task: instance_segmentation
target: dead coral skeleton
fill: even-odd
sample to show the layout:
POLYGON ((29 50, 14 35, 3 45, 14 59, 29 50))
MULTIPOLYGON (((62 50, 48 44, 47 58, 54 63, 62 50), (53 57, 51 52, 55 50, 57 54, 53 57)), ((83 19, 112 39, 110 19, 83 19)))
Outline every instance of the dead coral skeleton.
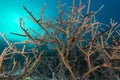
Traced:
POLYGON ((22 43, 18 43, 18 44, 22 44, 24 45, 21 51, 14 45, 16 44, 11 44, 5 37, 3 34, 1 34, 3 38, 8 45, 8 47, 4 49, 4 50, 1 55, 0 66, 0 74, 3 74, 4 70, 2 64, 3 62, 7 57, 6 56, 10 55, 12 56, 7 58, 13 59, 13 65, 10 71, 9 75, 5 76, 5 75, 0 77, 3 78, 10 78, 14 77, 12 74, 17 64, 13 56, 12 55, 18 54, 22 55, 25 59, 24 67, 21 74, 16 77, 18 77, 22 76, 32 71, 32 70, 38 62, 39 61, 41 56, 44 51, 45 50, 41 51, 40 55, 38 57, 38 47, 42 46, 45 44, 53 44, 54 48, 53 49, 57 51, 58 55, 65 67, 69 72, 71 76, 72 80, 77 80, 77 77, 71 66, 68 58, 72 51, 76 48, 78 48, 80 53, 84 56, 84 61, 86 61, 88 70, 82 75, 81 80, 84 80, 86 77, 99 68, 105 67, 106 68, 111 68, 119 70, 120 68, 119 66, 113 66, 112 63, 115 60, 120 60, 120 56, 116 56, 120 54, 120 41, 119 39, 120 33, 118 29, 120 25, 120 24, 116 24, 113 20, 110 21, 110 25, 102 23, 96 20, 96 15, 103 7, 102 5, 97 11, 93 12, 90 11, 90 0, 88 0, 87 8, 85 8, 80 0, 78 5, 76 8, 75 4, 75 0, 72 0, 72 4, 71 8, 67 12, 61 9, 66 4, 60 4, 60 0, 58 0, 58 17, 56 21, 48 20, 43 21, 43 11, 45 7, 45 4, 40 11, 40 16, 38 21, 31 12, 24 6, 23 7, 24 10, 29 14, 31 18, 28 18, 31 20, 37 24, 38 24, 40 28, 44 31, 44 36, 41 36, 38 32, 33 29, 29 29, 29 33, 25 28, 23 19, 21 17, 20 22, 20 26, 24 33, 23 34, 13 33, 12 34, 20 36, 23 36, 28 38, 29 39, 22 43), (98 65, 97 66, 93 65, 92 59, 91 57, 96 54, 98 54, 98 56, 102 62, 102 64, 98 65), (33 51, 31 52, 26 52, 25 50, 28 43, 34 44, 35 48, 31 50, 33 51), (25 55, 26 54, 33 54, 34 56, 35 61, 34 62, 25 55), (82 10, 86 10, 86 13, 82 14, 82 10), (31 33, 30 32, 34 32, 34 36, 29 34, 31 33), (106 30, 102 27, 107 27, 107 29, 106 30), (113 35, 116 34, 117 38, 117 40, 115 36, 113 35), (109 43, 109 40, 111 40, 111 43, 109 43), (62 17, 65 16, 65 18, 62 17))
POLYGON ((1 33, 2 34, 0 34, 6 43, 7 43, 8 47, 6 47, 3 51, 0 56, 0 75, 1 73, 0 79, 13 79, 20 78, 26 75, 27 74, 29 74, 40 60, 41 55, 44 53, 44 50, 40 52, 40 54, 39 56, 37 52, 37 55, 35 52, 36 50, 32 52, 33 51, 26 51, 26 42, 21 43, 17 43, 17 45, 19 44, 23 44, 23 48, 21 50, 17 48, 16 43, 11 43, 6 39, 5 35, 1 33), (19 58, 20 56, 23 60, 24 58, 24 60, 23 64, 17 60, 17 56, 16 58, 15 55, 19 55, 19 58), (27 54, 31 54, 33 55, 32 59, 28 56, 27 55, 27 54), (8 62, 11 61, 10 63, 8 62), (7 65, 8 64, 10 65, 7 65), (9 68, 6 68, 7 67, 9 68))

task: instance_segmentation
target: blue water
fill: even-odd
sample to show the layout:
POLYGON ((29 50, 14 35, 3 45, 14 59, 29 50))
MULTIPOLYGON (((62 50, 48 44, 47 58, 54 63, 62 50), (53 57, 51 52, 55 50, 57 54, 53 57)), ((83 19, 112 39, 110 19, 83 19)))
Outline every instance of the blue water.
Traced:
MULTIPOLYGON (((6 33, 7 38, 11 40, 19 40, 23 38, 13 35, 9 34, 9 32, 22 33, 21 29, 20 31, 19 22, 19 18, 22 17, 25 21, 25 28, 27 29, 29 27, 34 28, 32 29, 38 30, 37 25, 33 23, 31 23, 33 22, 29 20, 25 17, 29 15, 23 10, 22 5, 26 6, 34 15, 38 20, 39 16, 39 13, 40 9, 45 2, 46 4, 46 5, 43 16, 45 18, 51 17, 49 18, 54 19, 57 15, 57 0, 0 0, 0 32, 4 33, 5 35, 6 33)), ((92 1, 91 4, 91 10, 94 11, 98 9, 98 8, 104 4, 104 8, 97 14, 97 18, 98 20, 103 22, 108 23, 110 19, 111 18, 119 22, 120 22, 120 0, 109 0, 111 1, 105 0, 90 0, 92 1)), ((66 7, 71 5, 71 1, 73 0, 61 0, 61 3, 67 3, 66 7)), ((83 0, 83 4, 86 4, 86 0, 83 0)), ((75 1, 77 4, 79 0, 75 0, 75 1)), ((39 32, 41 33, 40 30, 39 32)))

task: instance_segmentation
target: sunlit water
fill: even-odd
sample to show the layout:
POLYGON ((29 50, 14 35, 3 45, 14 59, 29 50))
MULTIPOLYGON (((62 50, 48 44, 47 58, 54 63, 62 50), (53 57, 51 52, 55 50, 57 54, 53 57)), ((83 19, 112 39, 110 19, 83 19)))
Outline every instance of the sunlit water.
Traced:
MULTIPOLYGON (((46 4, 46 5, 43 16, 44 18, 48 18, 48 17, 52 19, 56 19, 55 18, 57 15, 57 0, 0 0, 0 32, 4 33, 9 40, 21 40, 24 38, 13 35, 9 34, 9 32, 22 33, 22 32, 19 26, 19 20, 21 16, 24 19, 25 23, 25 28, 28 29, 30 27, 36 30, 38 30, 38 26, 36 24, 26 18, 29 16, 24 10, 23 11, 22 5, 26 6, 34 15, 37 19, 39 19, 39 15, 40 9, 45 2, 46 4)), ((111 1, 105 0, 90 0, 92 1, 91 6, 91 10, 94 11, 98 9, 98 8, 104 4, 104 8, 98 13, 97 18, 98 20, 103 22, 108 23, 110 18, 112 18, 117 21, 119 22, 120 20, 120 8, 119 10, 120 6, 120 1, 118 0, 109 0, 111 1)), ((73 0, 61 0, 61 3, 66 3, 66 6, 64 7, 67 7, 71 5, 71 1, 73 0)), ((83 0, 83 4, 86 4, 86 0, 83 0)), ((75 1, 77 4, 79 0, 75 0, 75 1)), ((40 30, 39 33, 41 33, 40 30)))

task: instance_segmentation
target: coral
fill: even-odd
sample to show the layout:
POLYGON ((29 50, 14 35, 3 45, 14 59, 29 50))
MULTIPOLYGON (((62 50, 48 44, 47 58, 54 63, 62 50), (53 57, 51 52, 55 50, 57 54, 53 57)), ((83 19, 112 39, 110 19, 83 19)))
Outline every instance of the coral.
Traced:
POLYGON ((45 7, 45 5, 43 5, 42 10, 41 8, 39 20, 37 20, 31 12, 24 6, 23 7, 24 10, 29 14, 31 18, 29 19, 31 20, 38 25, 43 32, 44 35, 39 35, 41 34, 33 29, 29 28, 29 31, 25 29, 24 23, 24 19, 20 18, 20 27, 23 31, 25 33, 21 34, 17 33, 11 33, 18 36, 28 37, 26 41, 20 42, 11 43, 7 40, 3 34, 1 34, 3 38, 8 45, 8 47, 4 49, 4 50, 0 56, 1 56, 0 65, 0 72, 1 76, 0 77, 4 79, 15 79, 22 77, 24 78, 25 76, 32 75, 33 77, 33 75, 29 73, 33 73, 36 72, 36 75, 40 76, 39 80, 46 79, 50 80, 50 78, 53 78, 54 80, 58 79, 65 80, 79 80, 90 79, 95 74, 99 74, 99 71, 101 71, 101 74, 106 74, 106 72, 102 71, 105 68, 112 70, 120 70, 119 59, 120 61, 120 39, 119 41, 120 32, 119 28, 120 24, 115 23, 113 20, 110 20, 110 24, 105 24, 96 20, 96 14, 101 10, 103 6, 101 6, 98 10, 94 12, 90 11, 90 0, 88 0, 87 8, 85 8, 81 1, 78 4, 78 6, 75 6, 75 0, 72 0, 72 5, 70 9, 65 11, 61 9, 64 5, 65 4, 60 4, 60 0, 58 0, 58 16, 56 20, 44 19, 43 16, 43 11, 45 7), (2 64, 7 60, 8 62, 9 58, 11 61, 12 59, 9 71, 5 69, 5 65, 2 64), (23 63, 18 61, 16 55, 21 56, 23 59, 23 63), (29 49, 26 47, 30 44, 34 45, 33 46, 33 48, 29 49), (21 48, 17 47, 17 45, 21 45, 22 43, 23 47, 21 48), (86 13, 82 13, 82 10, 86 11, 84 12, 86 13), (4 71, 7 71, 7 74, 3 74, 6 72, 4 71), (35 33, 32 36, 31 33, 35 33), (15 71, 19 72, 21 73, 16 73, 15 71), (43 48, 41 48, 45 46, 47 47, 43 48), (50 46, 46 45, 51 45, 51 48, 50 46))

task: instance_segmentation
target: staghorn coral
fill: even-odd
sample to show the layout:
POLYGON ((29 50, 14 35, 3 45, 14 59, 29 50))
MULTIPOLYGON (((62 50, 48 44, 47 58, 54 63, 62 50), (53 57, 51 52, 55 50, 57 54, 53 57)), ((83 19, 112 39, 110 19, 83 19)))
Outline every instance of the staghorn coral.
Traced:
POLYGON ((92 76, 92 74, 95 74, 97 70, 105 68, 115 69, 119 71, 120 69, 119 63, 118 63, 120 59, 120 42, 119 38, 120 34, 119 28, 120 24, 116 24, 113 20, 110 20, 110 24, 105 24, 96 20, 96 14, 101 10, 103 6, 100 7, 97 11, 93 12, 90 11, 90 0, 88 0, 87 8, 84 8, 84 6, 81 2, 81 0, 80 1, 76 7, 75 4, 75 0, 72 0, 72 4, 71 8, 67 11, 64 11, 60 8, 64 7, 64 4, 60 4, 60 0, 58 0, 58 16, 56 20, 50 20, 45 19, 44 22, 42 16, 45 5, 43 5, 42 10, 41 8, 39 20, 37 20, 31 12, 24 6, 23 7, 23 8, 30 16, 32 21, 39 25, 40 29, 44 31, 44 35, 41 36, 38 32, 33 29, 29 28, 29 32, 25 29, 24 22, 22 18, 20 20, 20 26, 24 33, 23 34, 13 33, 14 35, 27 37, 28 39, 22 42, 15 43, 11 43, 7 40, 3 34, 1 34, 3 38, 8 45, 8 47, 4 49, 4 50, 1 55, 0 68, 0 72, 1 76, 0 77, 4 79, 15 79, 22 77, 27 76, 34 71, 34 68, 36 68, 36 74, 38 70, 39 71, 38 76, 40 76, 39 80, 46 79, 50 80, 49 75, 50 77, 51 75, 53 79, 78 80, 90 79, 90 76, 92 76), (2 65, 6 59, 11 59, 12 61, 12 66, 7 74, 8 75, 4 74, 5 71, 4 66, 6 65, 2 65), (44 45, 51 45, 51 43, 53 48, 45 47, 46 51, 48 50, 52 50, 51 55, 54 50, 54 56, 45 56, 45 51, 40 51, 39 49, 40 47, 44 47, 44 45), (24 64, 22 65, 17 61, 15 55, 17 54, 21 55, 24 59, 24 64), (30 51, 26 50, 26 45, 28 44, 32 44, 35 46, 30 51), (21 49, 17 48, 16 44, 23 44, 23 48, 21 49), (14 72, 15 71, 19 72, 19 69, 21 72, 17 74, 19 75, 15 75, 14 72), (38 66, 36 65, 42 63, 43 67, 38 66), (46 70, 50 71, 52 75, 49 74, 46 70), (31 55, 32 53, 32 59, 27 55, 31 55), (86 11, 83 15, 82 10, 86 11), (34 35, 29 34, 34 32, 34 35), (108 27, 105 30, 104 27, 108 27), (43 54, 44 52, 44 56, 40 56, 43 54), (44 66, 47 65, 47 68, 44 66), (56 62, 53 60, 57 60, 56 62), (48 62, 48 64, 45 63, 48 62), (64 18, 62 17, 65 16, 64 18), (42 75, 41 73, 42 70, 42 75))
POLYGON ((28 51, 26 51, 27 45, 29 42, 25 41, 21 43, 21 42, 10 43, 5 37, 5 35, 1 33, 1 35, 5 41, 7 43, 8 47, 6 47, 3 51, 0 56, 1 60, 0 58, 0 79, 6 80, 21 79, 22 79, 23 76, 25 76, 31 72, 36 65, 40 59, 41 55, 43 54, 44 50, 40 52, 40 54, 36 52, 37 49, 32 48, 32 51, 31 49, 28 51), (24 46, 20 49, 20 47, 19 49, 17 45, 21 45, 20 44, 24 46), (31 54, 32 58, 30 56, 31 54))

